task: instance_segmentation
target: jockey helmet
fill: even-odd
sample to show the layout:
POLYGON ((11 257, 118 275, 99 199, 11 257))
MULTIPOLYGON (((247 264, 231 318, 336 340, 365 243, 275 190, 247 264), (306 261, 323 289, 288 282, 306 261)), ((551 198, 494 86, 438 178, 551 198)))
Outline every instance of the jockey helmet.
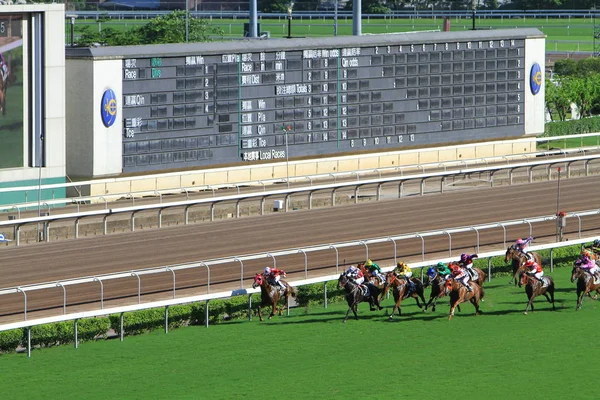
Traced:
POLYGON ((535 262, 534 264, 534 261, 528 260, 525 264, 525 266, 529 267, 534 266, 535 262))
POLYGON ((595 241, 594 239, 593 246, 596 247, 600 247, 600 239, 596 239, 595 241))
POLYGON ((522 238, 518 238, 516 241, 516 244, 519 245, 525 244, 525 242, 522 238))
POLYGON ((406 265, 404 262, 401 261, 397 263, 397 267, 399 268, 403 268, 407 266, 406 265))
POLYGON ((372 266, 373 264, 372 260, 370 259, 369 259, 365 262, 365 266, 368 267, 372 266))
POLYGON ((463 253, 462 255, 461 253, 460 260, 461 262, 465 262, 468 261, 469 257, 469 255, 465 253, 463 253))
POLYGON ((264 271, 265 275, 267 275, 271 273, 271 268, 269 267, 265 267, 264 271))
POLYGON ((440 262, 438 262, 436 266, 438 269, 442 269, 446 267, 446 265, 444 263, 440 262))

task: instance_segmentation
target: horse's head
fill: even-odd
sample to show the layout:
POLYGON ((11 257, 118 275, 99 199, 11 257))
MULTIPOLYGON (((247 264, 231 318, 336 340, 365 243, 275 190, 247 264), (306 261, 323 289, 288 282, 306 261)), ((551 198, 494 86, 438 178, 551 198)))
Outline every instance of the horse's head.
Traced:
POLYGON ((515 259, 516 251, 516 247, 513 245, 512 245, 508 247, 505 254, 505 262, 508 262, 514 259, 515 259))
POLYGON ((387 286, 391 285, 398 279, 394 271, 388 271, 385 275, 386 279, 385 284, 387 286))
POLYGON ((368 272, 365 266, 365 263, 363 262, 361 262, 357 264, 357 268, 363 273, 363 275, 367 276, 368 274, 368 272))
POLYGON ((252 286, 254 288, 261 286, 264 283, 265 279, 263 275, 259 273, 256 273, 254 279, 252 286))
POLYGON ((338 279, 338 287, 345 287, 345 286, 349 281, 350 278, 347 276, 345 272, 343 273, 342 273, 338 279))
POLYGON ((520 277, 519 286, 520 287, 522 285, 527 285, 529 281, 529 276, 527 275, 528 274, 522 273, 520 277))
POLYGON ((573 282, 580 277, 583 276, 583 268, 582 270, 581 265, 583 262, 582 258, 578 258, 574 263, 574 264, 571 275, 571 282, 573 282))
POLYGON ((454 280, 452 279, 447 279, 444 284, 445 292, 447 294, 451 292, 452 291, 453 283, 454 280))

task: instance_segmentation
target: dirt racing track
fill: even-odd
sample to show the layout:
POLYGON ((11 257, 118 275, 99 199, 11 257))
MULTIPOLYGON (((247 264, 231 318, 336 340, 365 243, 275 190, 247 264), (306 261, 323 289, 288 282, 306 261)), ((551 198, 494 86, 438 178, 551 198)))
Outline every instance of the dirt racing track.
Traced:
MULTIPOLYGON (((0 248, 0 288, 117 272, 287 249, 394 235, 555 214, 557 209, 557 181, 490 188, 467 188, 446 193, 310 210, 305 210, 182 226, 23 246, 0 248)), ((569 212, 598 208, 597 177, 564 179, 560 184, 560 209, 569 212)), ((28 292, 28 319, 62 313, 63 288, 55 288, 28 292)), ((104 307, 137 303, 138 279, 133 277, 104 282, 104 307)), ((69 287, 67 293, 67 313, 99 308, 100 286, 95 282, 69 287)), ((172 298, 173 282, 171 273, 165 273, 143 276, 141 281, 142 301, 172 298)), ((211 292, 234 289, 242 287, 239 263, 235 262, 211 267, 211 292)), ((207 293, 207 270, 195 269, 177 272, 177 297, 207 293)), ((23 293, 0 296, 0 323, 23 320, 23 293)), ((313 277, 335 273, 335 258, 332 251, 312 253, 308 259, 309 275, 313 277)), ((288 280, 304 278, 304 254, 277 258, 277 266, 288 272, 288 280)), ((462 252, 475 252, 476 232, 452 235, 452 256, 458 256, 462 252)), ((421 239, 402 240, 398 247, 398 258, 413 262, 421 259, 421 239)), ((426 239, 427 258, 447 257, 449 240, 446 234, 426 239)), ((253 274, 274 263, 271 257, 244 262, 243 287, 250 287, 253 274)), ((369 247, 369 257, 389 266, 393 260, 393 244, 389 242, 369 247)), ((340 268, 365 259, 365 246, 340 249, 339 256, 340 268)), ((503 245, 503 229, 480 231, 481 246, 498 248, 503 245)), ((538 241, 553 240, 556 233, 555 221, 549 221, 534 226, 534 233, 538 241)), ((582 218, 583 236, 591 236, 600 225, 600 216, 582 218)), ((528 225, 507 228, 508 241, 530 234, 528 225)), ((566 238, 577 237, 577 219, 569 219, 566 238)))

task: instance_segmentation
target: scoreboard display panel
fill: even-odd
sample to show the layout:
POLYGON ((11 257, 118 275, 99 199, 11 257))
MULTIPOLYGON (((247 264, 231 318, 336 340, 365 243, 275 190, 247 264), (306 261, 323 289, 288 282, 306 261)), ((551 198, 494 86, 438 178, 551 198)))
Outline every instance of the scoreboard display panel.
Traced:
POLYGON ((301 39, 287 39, 129 47, 122 55, 123 172, 283 160, 301 157, 348 154, 355 152, 390 150, 521 136, 525 134, 526 40, 544 36, 536 29, 516 30, 443 32, 301 39))

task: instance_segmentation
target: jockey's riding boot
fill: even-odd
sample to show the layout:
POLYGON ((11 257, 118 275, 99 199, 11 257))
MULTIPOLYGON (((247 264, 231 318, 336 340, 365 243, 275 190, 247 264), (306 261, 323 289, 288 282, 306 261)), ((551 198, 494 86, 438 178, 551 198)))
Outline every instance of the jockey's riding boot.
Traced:
POLYGON ((471 289, 470 285, 466 284, 468 285, 465 285, 466 288, 468 292, 472 292, 472 287, 471 289))

